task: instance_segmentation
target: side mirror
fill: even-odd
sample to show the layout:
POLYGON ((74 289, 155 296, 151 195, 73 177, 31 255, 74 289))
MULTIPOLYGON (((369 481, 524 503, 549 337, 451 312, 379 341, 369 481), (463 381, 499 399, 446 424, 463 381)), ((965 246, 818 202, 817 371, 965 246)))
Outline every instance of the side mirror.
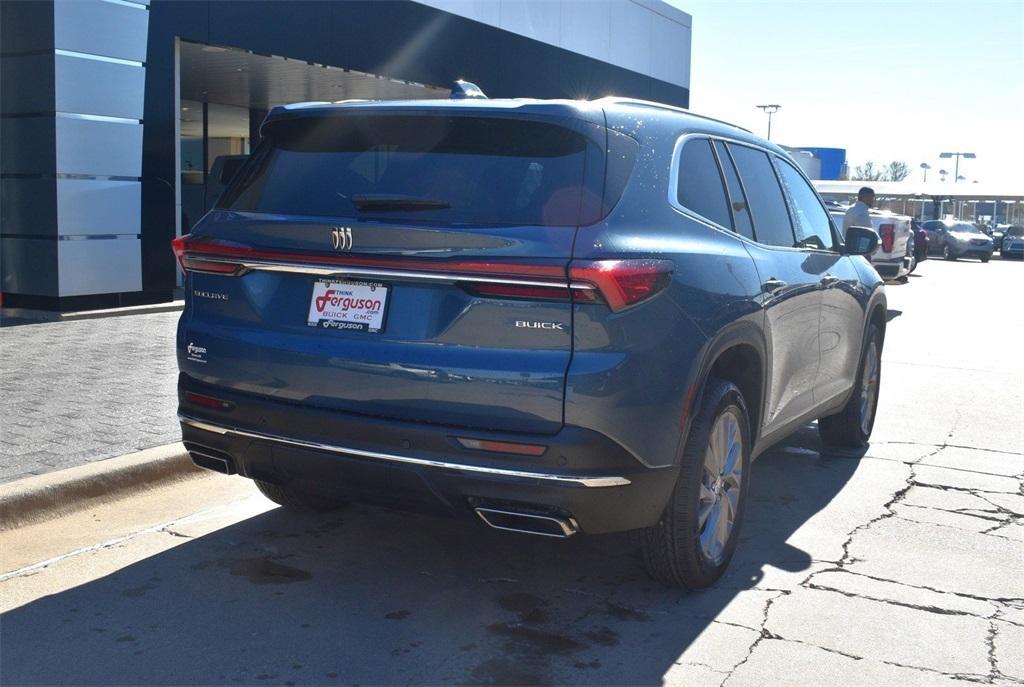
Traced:
POLYGON ((878 234, 871 228, 856 226, 851 226, 846 230, 845 237, 845 243, 846 253, 850 255, 857 255, 868 256, 874 253, 879 245, 880 239, 878 234))

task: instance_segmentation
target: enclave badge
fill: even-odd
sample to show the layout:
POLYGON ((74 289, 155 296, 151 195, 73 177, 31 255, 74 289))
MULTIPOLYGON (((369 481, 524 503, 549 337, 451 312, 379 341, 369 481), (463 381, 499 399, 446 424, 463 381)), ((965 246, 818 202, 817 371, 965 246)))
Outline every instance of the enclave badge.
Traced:
POLYGON ((331 231, 332 245, 335 250, 351 250, 353 246, 353 235, 350 227, 333 227, 331 231))

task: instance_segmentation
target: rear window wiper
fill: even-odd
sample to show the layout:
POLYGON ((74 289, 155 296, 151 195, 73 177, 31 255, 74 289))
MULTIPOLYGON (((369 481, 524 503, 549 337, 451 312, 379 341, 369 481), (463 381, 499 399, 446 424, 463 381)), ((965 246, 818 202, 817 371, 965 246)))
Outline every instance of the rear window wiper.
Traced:
POLYGON ((450 204, 445 201, 410 196, 396 195, 356 195, 351 197, 351 201, 357 210, 366 212, 396 210, 401 211, 412 211, 442 209, 450 208, 450 204))

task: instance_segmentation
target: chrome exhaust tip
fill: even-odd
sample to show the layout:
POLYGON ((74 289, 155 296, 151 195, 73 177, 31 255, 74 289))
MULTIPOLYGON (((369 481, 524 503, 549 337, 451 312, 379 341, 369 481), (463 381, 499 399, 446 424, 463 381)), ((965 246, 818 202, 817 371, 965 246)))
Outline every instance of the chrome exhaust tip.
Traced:
POLYGON ((192 449, 188 449, 189 455, 193 463, 198 467, 228 475, 232 475, 236 473, 233 461, 228 457, 215 455, 210 452, 192 449))
POLYGON ((489 527, 500 530, 559 538, 567 538, 578 532, 579 528, 575 520, 570 517, 560 517, 484 507, 476 507, 475 512, 489 527))

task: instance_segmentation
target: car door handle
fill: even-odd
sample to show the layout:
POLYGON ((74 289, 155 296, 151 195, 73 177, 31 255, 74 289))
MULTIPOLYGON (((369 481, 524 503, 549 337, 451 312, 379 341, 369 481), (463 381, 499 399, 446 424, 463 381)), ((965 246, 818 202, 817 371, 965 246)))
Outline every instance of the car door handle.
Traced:
POLYGON ((762 285, 763 292, 770 295, 776 295, 784 289, 788 283, 773 277, 765 281, 762 285))
POLYGON ((831 287, 840 282, 840 278, 830 274, 826 274, 821 280, 820 283, 823 287, 827 288, 831 287))

